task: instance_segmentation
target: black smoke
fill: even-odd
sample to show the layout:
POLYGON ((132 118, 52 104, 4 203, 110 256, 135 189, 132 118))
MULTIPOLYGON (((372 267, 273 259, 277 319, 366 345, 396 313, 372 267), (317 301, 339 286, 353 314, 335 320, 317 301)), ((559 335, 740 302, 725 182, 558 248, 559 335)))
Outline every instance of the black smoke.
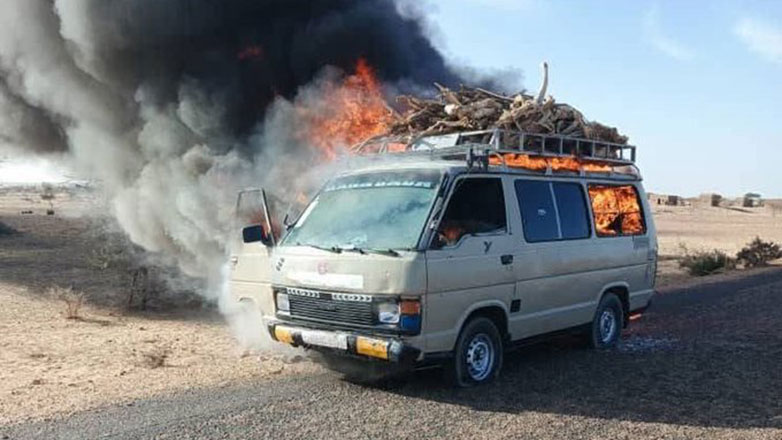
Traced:
POLYGON ((33 155, 45 152, 63 152, 80 172, 97 179, 106 191, 113 214, 132 240, 160 258, 176 263, 189 274, 220 279, 219 265, 226 260, 229 238, 236 234, 231 221, 237 189, 249 186, 269 186, 284 193, 297 184, 309 166, 291 146, 292 133, 298 130, 295 109, 317 94, 321 83, 340 71, 351 71, 360 57, 374 67, 381 81, 393 88, 428 87, 433 81, 453 85, 460 81, 428 39, 421 19, 391 0, 3 0, 0 4, 0 148, 7 147, 33 155))
POLYGON ((142 88, 149 103, 162 107, 179 101, 183 85, 197 89, 204 104, 222 109, 218 123, 206 134, 240 138, 253 130, 262 119, 268 106, 276 97, 292 99, 302 85, 309 84, 327 65, 350 71, 359 57, 365 58, 384 82, 395 83, 403 81, 428 85, 435 81, 455 83, 457 78, 446 65, 442 56, 431 44, 417 19, 400 14, 395 3, 389 0, 159 0, 63 0, 53 5, 65 32, 63 43, 73 55, 75 63, 89 66, 84 72, 129 101, 142 88), (69 32, 69 19, 80 32, 69 32))

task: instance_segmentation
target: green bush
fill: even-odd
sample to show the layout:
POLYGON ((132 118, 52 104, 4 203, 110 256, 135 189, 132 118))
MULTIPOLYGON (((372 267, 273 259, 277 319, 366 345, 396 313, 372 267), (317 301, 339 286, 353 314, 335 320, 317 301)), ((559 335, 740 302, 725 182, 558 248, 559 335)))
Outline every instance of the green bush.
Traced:
POLYGON ((771 261, 782 258, 782 250, 779 244, 770 241, 766 242, 757 237, 753 241, 749 242, 742 250, 737 253, 736 258, 740 263, 746 267, 755 267, 766 266, 771 261))
POLYGON ((693 252, 687 251, 679 262, 680 267, 685 268, 691 275, 698 276, 703 276, 729 269, 733 269, 736 265, 736 261, 725 253, 715 249, 710 251, 695 251, 693 252))

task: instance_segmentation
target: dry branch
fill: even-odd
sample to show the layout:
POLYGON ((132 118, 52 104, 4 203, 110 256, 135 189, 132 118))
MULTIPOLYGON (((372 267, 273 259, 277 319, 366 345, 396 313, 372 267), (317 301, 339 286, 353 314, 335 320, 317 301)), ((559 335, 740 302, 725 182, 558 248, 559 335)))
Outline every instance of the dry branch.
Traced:
POLYGON ((575 108, 566 104, 558 104, 549 96, 542 104, 538 104, 533 97, 522 93, 512 96, 506 96, 483 89, 463 86, 456 92, 435 82, 438 93, 437 99, 425 99, 409 95, 401 96, 396 101, 408 110, 396 118, 387 135, 411 139, 420 136, 443 134, 469 130, 506 129, 546 134, 557 134, 623 144, 627 144, 627 137, 620 134, 616 128, 589 121, 575 108))

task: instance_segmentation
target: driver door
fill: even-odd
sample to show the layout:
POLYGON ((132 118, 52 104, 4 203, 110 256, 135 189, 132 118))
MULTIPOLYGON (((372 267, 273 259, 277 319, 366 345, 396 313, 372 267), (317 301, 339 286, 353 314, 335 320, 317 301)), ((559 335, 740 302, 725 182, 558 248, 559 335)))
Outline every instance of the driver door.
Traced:
MULTIPOLYGON (((263 316, 269 316, 274 314, 271 284, 271 256, 272 250, 280 236, 281 228, 272 214, 269 197, 263 189, 251 189, 242 191, 238 195, 236 207, 236 221, 234 230, 238 231, 231 242, 230 283, 232 297, 238 302, 253 301, 263 316), (258 240, 251 237, 262 238, 258 240), (247 231, 258 233, 253 234, 247 231)), ((277 200, 273 198, 272 205, 278 205, 277 200)))
POLYGON ((471 311, 487 306, 497 306, 507 311, 514 295, 515 283, 513 268, 513 244, 509 237, 510 232, 502 177, 494 176, 467 176, 457 180, 430 247, 426 252, 428 277, 428 286, 425 325, 428 351, 451 351, 462 324, 471 311))

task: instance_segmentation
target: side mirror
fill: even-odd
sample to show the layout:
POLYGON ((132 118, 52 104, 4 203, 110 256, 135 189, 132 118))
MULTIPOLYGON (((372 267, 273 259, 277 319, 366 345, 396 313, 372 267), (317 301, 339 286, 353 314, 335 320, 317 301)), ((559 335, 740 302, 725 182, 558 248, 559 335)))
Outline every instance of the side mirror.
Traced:
POLYGON ((284 227, 285 227, 286 231, 291 229, 294 225, 295 227, 295 222, 292 222, 291 223, 289 214, 285 214, 285 216, 282 222, 284 227))
POLYGON ((267 235, 264 229, 261 225, 256 225, 243 228, 242 232, 243 236, 243 243, 251 243, 260 242, 264 245, 268 247, 273 245, 271 238, 267 235))

